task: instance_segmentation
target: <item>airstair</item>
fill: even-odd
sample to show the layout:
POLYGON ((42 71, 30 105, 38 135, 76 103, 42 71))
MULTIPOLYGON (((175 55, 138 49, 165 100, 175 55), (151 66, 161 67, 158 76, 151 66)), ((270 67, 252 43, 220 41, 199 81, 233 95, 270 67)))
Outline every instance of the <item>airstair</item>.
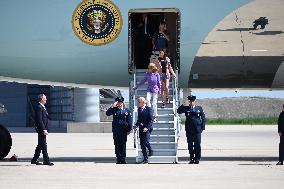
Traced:
MULTIPOLYGON (((178 163, 177 151, 178 147, 178 143, 180 127, 180 120, 179 116, 176 111, 179 104, 179 92, 177 82, 178 84, 178 73, 176 73, 176 79, 172 78, 170 81, 169 95, 170 103, 166 104, 165 108, 161 108, 162 104, 162 99, 159 94, 158 103, 158 115, 157 122, 153 123, 153 130, 151 136, 150 143, 153 151, 153 155, 148 159, 149 163, 178 163)), ((133 114, 133 126, 135 122, 136 124, 138 114, 137 111, 137 99, 142 96, 146 98, 147 88, 147 83, 141 86, 135 91, 131 90, 130 97, 131 102, 130 104, 132 108, 133 114)), ((141 148, 140 144, 139 133, 138 128, 134 128, 134 139, 136 150, 136 163, 143 161, 143 157, 141 148)), ((133 76, 133 80, 130 85, 131 89, 135 85, 137 81, 140 81, 144 78, 146 71, 145 69, 134 69, 133 76)))

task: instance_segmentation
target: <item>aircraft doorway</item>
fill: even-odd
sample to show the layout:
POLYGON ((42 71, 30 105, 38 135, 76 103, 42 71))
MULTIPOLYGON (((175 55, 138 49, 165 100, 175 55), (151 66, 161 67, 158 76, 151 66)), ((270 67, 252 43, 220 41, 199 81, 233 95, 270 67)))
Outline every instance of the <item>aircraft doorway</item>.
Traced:
POLYGON ((179 71, 180 63, 180 13, 178 9, 131 9, 129 12, 129 29, 128 33, 129 39, 129 61, 128 70, 131 74, 134 68, 141 69, 146 69, 150 62, 150 58, 153 53, 153 47, 152 40, 153 38, 159 30, 159 25, 161 21, 166 22, 166 29, 170 39, 168 43, 167 53, 171 61, 172 66, 179 71))

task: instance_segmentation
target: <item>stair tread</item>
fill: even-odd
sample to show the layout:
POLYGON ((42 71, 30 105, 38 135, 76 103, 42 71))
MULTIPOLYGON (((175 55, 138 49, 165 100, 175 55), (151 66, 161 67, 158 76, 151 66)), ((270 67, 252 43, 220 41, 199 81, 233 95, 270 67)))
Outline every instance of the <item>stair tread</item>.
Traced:
POLYGON ((175 137, 175 135, 151 135, 151 139, 153 137, 175 137))
MULTIPOLYGON (((167 151, 165 152, 169 151, 170 152, 171 151, 172 152, 177 150, 173 149, 152 149, 154 153, 155 152, 163 152, 167 151)), ((138 149, 138 151, 142 151, 142 149, 138 149)))
POLYGON ((170 116, 174 116, 176 114, 161 114, 159 115, 158 113, 158 117, 165 117, 170 116))
MULTIPOLYGON (((150 139, 150 144, 155 145, 170 145, 168 144, 172 145, 173 144, 177 144, 177 142, 173 141, 165 141, 167 142, 163 141, 151 141, 150 139)), ((140 144, 140 140, 136 142, 138 143, 139 144, 140 144)))
POLYGON ((155 128, 154 126, 153 130, 174 130, 174 128, 155 128))
POLYGON ((155 121, 154 124, 157 123, 174 123, 174 121, 159 121, 159 119, 156 123, 155 121))
POLYGON ((169 121, 168 123, 166 122, 162 122, 160 123, 156 122, 153 124, 174 124, 174 121, 169 121))

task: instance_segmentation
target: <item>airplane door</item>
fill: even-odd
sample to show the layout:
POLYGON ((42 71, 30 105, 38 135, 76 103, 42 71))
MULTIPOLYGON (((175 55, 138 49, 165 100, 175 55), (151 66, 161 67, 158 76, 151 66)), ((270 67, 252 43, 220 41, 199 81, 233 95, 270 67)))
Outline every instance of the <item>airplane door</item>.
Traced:
POLYGON ((169 56, 171 60, 171 62, 175 69, 179 70, 180 66, 180 13, 178 9, 173 9, 170 8, 166 9, 130 9, 128 16, 128 70, 129 74, 132 74, 135 68, 142 69, 146 69, 148 64, 150 63, 150 57, 152 53, 152 38, 154 34, 158 29, 160 21, 166 21, 166 26, 168 31, 170 35, 171 40, 168 45, 169 56))

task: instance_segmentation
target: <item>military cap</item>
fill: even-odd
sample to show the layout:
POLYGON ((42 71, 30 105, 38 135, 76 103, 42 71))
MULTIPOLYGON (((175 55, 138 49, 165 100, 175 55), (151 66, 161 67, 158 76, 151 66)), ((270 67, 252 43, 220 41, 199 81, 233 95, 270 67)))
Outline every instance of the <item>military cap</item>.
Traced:
POLYGON ((115 101, 121 102, 124 102, 124 98, 122 97, 117 97, 116 96, 115 101))
POLYGON ((191 95, 187 97, 188 99, 188 100, 192 101, 196 100, 196 96, 191 95))

